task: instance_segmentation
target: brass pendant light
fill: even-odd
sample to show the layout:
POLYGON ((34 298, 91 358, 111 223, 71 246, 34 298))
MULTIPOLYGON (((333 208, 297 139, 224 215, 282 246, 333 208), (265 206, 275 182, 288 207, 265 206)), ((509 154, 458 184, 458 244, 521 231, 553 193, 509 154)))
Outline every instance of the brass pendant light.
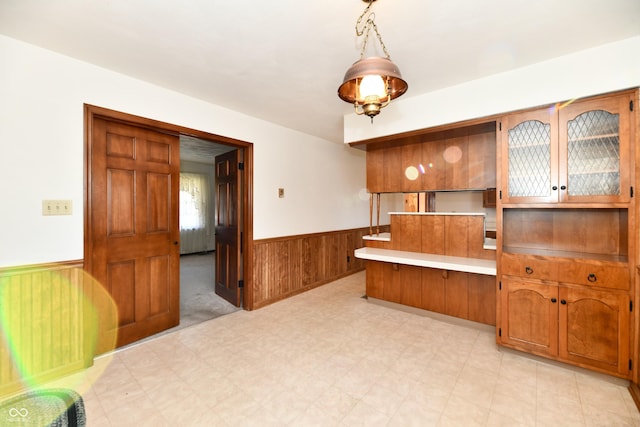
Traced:
POLYGON ((408 85, 402 77, 399 69, 392 61, 375 23, 375 16, 373 12, 369 13, 374 0, 362 0, 369 4, 356 23, 356 34, 359 38, 364 35, 364 39, 359 60, 352 65, 345 74, 343 82, 338 89, 338 96, 343 100, 354 105, 356 115, 367 115, 373 122, 373 117, 379 114, 381 109, 389 105, 390 101, 400 96, 406 92, 408 85), (366 46, 371 28, 375 32, 386 57, 364 57, 366 46), (366 14, 367 18, 362 29, 358 28, 366 14))

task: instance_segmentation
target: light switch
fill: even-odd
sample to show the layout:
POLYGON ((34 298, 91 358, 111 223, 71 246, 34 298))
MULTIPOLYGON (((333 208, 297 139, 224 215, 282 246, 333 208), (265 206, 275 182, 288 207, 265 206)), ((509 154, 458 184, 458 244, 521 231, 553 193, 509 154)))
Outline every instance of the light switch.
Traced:
POLYGON ((278 191, 278 197, 280 198, 284 198, 284 188, 279 188, 278 191))
POLYGON ((42 216, 63 215, 72 215, 72 200, 42 200, 42 216))

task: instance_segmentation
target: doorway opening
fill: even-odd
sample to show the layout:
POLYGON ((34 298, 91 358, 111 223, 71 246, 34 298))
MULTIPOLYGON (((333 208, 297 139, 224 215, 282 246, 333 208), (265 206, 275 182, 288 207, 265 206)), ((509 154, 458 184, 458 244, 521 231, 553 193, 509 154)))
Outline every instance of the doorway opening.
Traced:
POLYGON ((180 324, 169 331, 181 329, 241 310, 215 293, 216 262, 215 246, 215 215, 216 209, 214 160, 217 156, 237 149, 235 147, 180 134, 181 189, 180 216, 180 324))
POLYGON ((253 220, 252 215, 253 145, 247 142, 91 105, 85 104, 85 238, 84 265, 86 271, 102 283, 118 308, 118 323, 112 326, 102 321, 94 356, 110 350, 106 338, 116 328, 118 348, 174 328, 180 323, 180 226, 179 221, 180 137, 196 138, 207 144, 224 146, 232 150, 214 158, 216 207, 214 231, 217 235, 215 241, 215 292, 235 306, 253 310, 253 220))

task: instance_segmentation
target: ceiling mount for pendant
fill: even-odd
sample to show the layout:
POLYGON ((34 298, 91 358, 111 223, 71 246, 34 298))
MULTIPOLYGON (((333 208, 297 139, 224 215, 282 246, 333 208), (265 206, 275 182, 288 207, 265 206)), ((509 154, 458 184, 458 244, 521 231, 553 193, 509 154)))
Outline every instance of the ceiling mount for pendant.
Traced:
POLYGON ((405 93, 408 87, 407 83, 403 79, 398 67, 392 61, 375 23, 375 15, 370 11, 372 4, 377 0, 363 0, 368 5, 356 23, 356 35, 364 38, 359 59, 346 72, 342 83, 338 89, 338 96, 343 100, 354 105, 355 112, 360 115, 364 114, 372 119, 394 99, 405 93), (364 57, 369 33, 373 29, 386 57, 364 57), (366 15, 367 19, 361 29, 359 26, 366 15))

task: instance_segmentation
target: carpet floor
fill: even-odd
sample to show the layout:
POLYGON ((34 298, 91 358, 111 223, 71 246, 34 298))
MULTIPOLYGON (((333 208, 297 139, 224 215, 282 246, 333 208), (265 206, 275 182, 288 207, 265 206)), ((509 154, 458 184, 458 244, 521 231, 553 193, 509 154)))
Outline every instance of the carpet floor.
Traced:
POLYGON ((240 309, 215 294, 215 251, 206 253, 181 256, 180 267, 180 308, 181 312, 179 328, 183 328, 234 312, 240 309))
POLYGON ((241 310, 220 297, 215 292, 215 252, 208 252, 180 256, 180 324, 174 327, 131 344, 136 345, 142 342, 210 320, 241 310))

